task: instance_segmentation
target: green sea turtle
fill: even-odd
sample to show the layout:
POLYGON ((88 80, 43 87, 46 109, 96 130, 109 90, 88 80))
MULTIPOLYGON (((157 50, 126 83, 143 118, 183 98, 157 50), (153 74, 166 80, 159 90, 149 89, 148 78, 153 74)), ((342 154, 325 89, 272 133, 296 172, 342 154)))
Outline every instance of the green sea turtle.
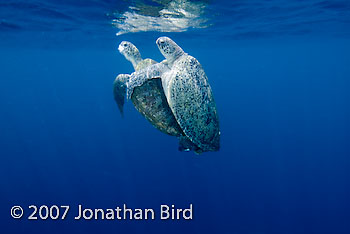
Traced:
POLYGON ((163 89, 170 108, 185 135, 197 146, 201 149, 196 152, 204 151, 218 151, 220 147, 220 138, 219 121, 216 106, 211 88, 209 84, 208 79, 201 65, 197 59, 184 52, 174 41, 167 37, 161 37, 157 39, 156 44, 166 60, 160 63, 154 64, 133 73, 127 83, 127 97, 130 98, 138 87, 142 86, 146 82, 155 78, 161 78, 163 89))
MULTIPOLYGON (((160 79, 152 79, 145 82, 134 90, 131 100, 135 107, 154 127, 167 134, 178 137, 182 135, 182 131, 170 109, 163 91, 160 79)), ((137 71, 143 69, 153 64, 157 64, 157 62, 151 59, 142 59, 141 55, 136 46, 129 42, 124 41, 119 44, 118 50, 127 60, 131 62, 136 72, 137 71)), ((114 89, 113 91, 115 100, 118 105, 121 114, 123 115, 123 109, 126 90, 126 84, 130 78, 130 74, 119 74, 115 80, 113 85, 114 89)))
MULTIPOLYGON (((162 87, 161 80, 158 78, 148 80, 133 90, 133 93, 130 97, 132 102, 137 110, 155 127, 159 130, 169 135, 179 137, 179 150, 184 151, 194 150, 199 151, 198 147, 193 144, 185 135, 176 120, 169 106, 162 87)), ((146 68, 153 64, 157 64, 157 62, 151 59, 142 59, 141 55, 136 46, 129 42, 124 41, 119 44, 118 50, 127 60, 131 62, 135 70, 138 71, 146 68)), ((127 85, 130 78, 130 74, 119 74, 114 82, 114 97, 121 114, 123 115, 123 108, 127 85)))

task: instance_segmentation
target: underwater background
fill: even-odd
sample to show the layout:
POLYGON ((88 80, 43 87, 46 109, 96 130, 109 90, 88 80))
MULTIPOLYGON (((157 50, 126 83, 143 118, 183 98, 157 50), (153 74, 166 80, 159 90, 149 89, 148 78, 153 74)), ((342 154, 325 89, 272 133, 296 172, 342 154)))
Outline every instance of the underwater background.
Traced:
POLYGON ((174 1, 50 0, 5 0, 0 3, 0 233, 217 233, 221 234, 280 233, 350 233, 350 1, 293 0, 231 1, 174 1), (197 155, 192 152, 179 152, 177 139, 159 132, 137 112, 130 101, 125 104, 125 118, 121 117, 113 98, 112 83, 119 73, 133 73, 133 66, 116 50, 123 39, 135 43, 144 58, 164 60, 154 41, 161 36, 168 36, 203 65, 214 93, 220 119, 221 139, 221 151, 197 155), (157 211, 162 203, 185 209, 193 203, 193 220, 74 220, 73 209, 79 204, 91 208, 112 208, 125 204, 131 208, 152 208, 157 211), (32 205, 70 205, 72 211, 65 220, 27 220, 31 210, 27 206, 32 205), (10 208, 18 204, 25 210, 22 219, 11 219, 10 208))

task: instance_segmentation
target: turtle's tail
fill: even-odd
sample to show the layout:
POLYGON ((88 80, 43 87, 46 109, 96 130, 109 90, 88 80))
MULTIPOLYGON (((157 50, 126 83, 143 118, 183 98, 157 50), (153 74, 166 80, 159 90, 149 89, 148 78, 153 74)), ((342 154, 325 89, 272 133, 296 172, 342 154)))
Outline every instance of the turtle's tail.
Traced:
POLYGON ((113 84, 113 90, 114 98, 117 104, 122 117, 124 116, 124 112, 123 109, 125 101, 126 91, 126 83, 128 80, 130 76, 131 75, 125 74, 121 74, 117 76, 113 84))
POLYGON ((179 142, 179 146, 178 150, 183 152, 184 151, 195 151, 196 154, 199 154, 203 152, 200 148, 193 143, 188 137, 184 136, 180 136, 179 138, 178 136, 179 142))

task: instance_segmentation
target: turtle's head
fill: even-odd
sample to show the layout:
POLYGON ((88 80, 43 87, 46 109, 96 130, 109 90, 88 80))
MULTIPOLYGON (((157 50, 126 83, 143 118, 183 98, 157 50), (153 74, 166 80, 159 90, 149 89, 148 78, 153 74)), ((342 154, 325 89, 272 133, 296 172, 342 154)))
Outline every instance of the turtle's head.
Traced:
POLYGON ((127 41, 122 41, 119 45, 118 49, 121 54, 129 61, 133 64, 134 69, 135 69, 138 63, 142 60, 141 55, 139 51, 136 47, 136 46, 131 43, 127 41))
POLYGON ((157 39, 156 43, 160 51, 167 60, 169 64, 171 64, 178 58, 185 53, 184 52, 172 39, 171 39, 167 37, 161 37, 157 39))

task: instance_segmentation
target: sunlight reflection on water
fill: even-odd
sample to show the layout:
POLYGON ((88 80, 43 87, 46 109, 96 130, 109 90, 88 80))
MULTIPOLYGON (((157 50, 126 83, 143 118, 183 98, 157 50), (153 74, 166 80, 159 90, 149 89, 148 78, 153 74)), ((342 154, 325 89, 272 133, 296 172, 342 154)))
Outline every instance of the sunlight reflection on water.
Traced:
POLYGON ((128 11, 121 14, 116 14, 116 18, 111 21, 113 25, 120 30, 117 35, 133 32, 149 31, 172 32, 181 32, 186 31, 190 28, 205 28, 209 26, 208 19, 203 16, 207 4, 202 2, 193 2, 185 0, 175 0, 171 1, 157 1, 157 5, 136 4, 136 6, 130 6, 128 11))

